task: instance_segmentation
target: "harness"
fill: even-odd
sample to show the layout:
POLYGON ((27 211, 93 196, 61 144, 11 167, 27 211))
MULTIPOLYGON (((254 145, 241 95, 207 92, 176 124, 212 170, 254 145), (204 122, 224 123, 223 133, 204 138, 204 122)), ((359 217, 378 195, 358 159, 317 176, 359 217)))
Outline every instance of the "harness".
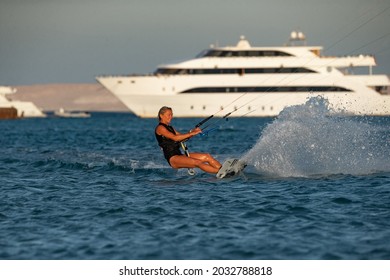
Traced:
MULTIPOLYGON (((170 158, 176 155, 182 155, 181 148, 180 150, 181 144, 181 143, 170 139, 158 134, 155 131, 155 136, 159 145, 163 151, 164 155, 164 156, 170 165, 169 160, 171 159, 170 158)), ((169 131, 175 134, 176 135, 175 131, 173 127, 165 124, 164 123, 160 123, 156 126, 162 125, 163 126, 169 131)))

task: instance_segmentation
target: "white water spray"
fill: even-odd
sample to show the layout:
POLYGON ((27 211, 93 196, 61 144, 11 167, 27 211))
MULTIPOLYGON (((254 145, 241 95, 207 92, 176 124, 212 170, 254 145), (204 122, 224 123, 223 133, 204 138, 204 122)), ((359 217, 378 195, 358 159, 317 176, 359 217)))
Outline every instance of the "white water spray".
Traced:
POLYGON ((327 100, 321 97, 314 97, 307 101, 306 104, 289 107, 282 111, 278 118, 264 129, 255 146, 246 153, 243 158, 249 165, 253 165, 258 173, 284 177, 302 177, 318 175, 345 174, 359 175, 380 172, 390 172, 390 132, 389 125, 378 125, 370 123, 363 118, 344 117, 336 116, 329 108, 327 100))

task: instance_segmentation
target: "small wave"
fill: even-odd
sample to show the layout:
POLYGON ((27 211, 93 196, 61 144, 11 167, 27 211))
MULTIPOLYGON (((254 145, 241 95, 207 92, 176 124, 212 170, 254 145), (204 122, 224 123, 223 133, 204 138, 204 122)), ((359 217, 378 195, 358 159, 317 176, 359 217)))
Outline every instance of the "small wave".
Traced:
POLYGON ((104 171, 120 171, 134 173, 144 170, 156 169, 157 170, 170 167, 154 161, 153 158, 144 160, 142 159, 133 159, 126 156, 110 155, 105 155, 104 153, 88 152, 62 151, 55 151, 46 156, 40 157, 30 164, 35 167, 41 168, 44 170, 58 170, 65 169, 76 170, 95 171, 99 170, 104 171))
POLYGON ((322 97, 317 97, 309 99, 306 104, 289 107, 282 111, 278 118, 267 126, 263 131, 255 146, 242 157, 249 164, 253 165, 258 173, 284 177, 304 177, 316 175, 324 176, 338 174, 363 175, 390 171, 390 152, 389 131, 382 126, 371 123, 364 118, 355 118, 336 115, 329 108, 327 100, 322 97))
POLYGON ((339 197, 332 200, 332 201, 337 204, 348 204, 353 203, 353 201, 347 198, 341 197, 339 197))

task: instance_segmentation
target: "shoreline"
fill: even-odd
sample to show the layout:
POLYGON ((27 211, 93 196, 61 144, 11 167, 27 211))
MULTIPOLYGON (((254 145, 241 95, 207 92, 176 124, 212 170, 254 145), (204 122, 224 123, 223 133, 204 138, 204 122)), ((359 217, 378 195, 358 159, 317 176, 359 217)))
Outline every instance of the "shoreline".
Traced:
POLYGON ((72 111, 121 112, 129 112, 129 110, 111 93, 98 83, 77 83, 67 84, 60 83, 56 84, 42 84, 11 86, 17 89, 17 92, 8 96, 9 100, 28 101, 32 102, 43 111, 55 111, 61 108, 72 111))

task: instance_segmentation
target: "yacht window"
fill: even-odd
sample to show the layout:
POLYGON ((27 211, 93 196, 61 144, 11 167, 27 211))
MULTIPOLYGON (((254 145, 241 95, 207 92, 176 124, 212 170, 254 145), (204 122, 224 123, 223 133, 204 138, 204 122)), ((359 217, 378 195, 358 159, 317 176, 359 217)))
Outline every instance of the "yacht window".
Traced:
POLYGON ((206 87, 194 88, 183 91, 181 93, 231 93, 239 92, 237 93, 253 92, 253 93, 257 92, 261 93, 268 92, 295 92, 299 93, 299 92, 303 93, 312 92, 348 92, 352 91, 344 87, 328 86, 304 87, 300 86, 296 87, 292 86, 270 87, 263 87, 206 87))
POLYGON ((282 51, 272 50, 251 50, 241 51, 219 50, 207 50, 205 51, 200 53, 197 57, 246 57, 261 57, 268 56, 272 57, 283 56, 293 56, 290 54, 282 51))
POLYGON ((383 95, 389 95, 390 93, 390 91, 389 91, 387 86, 377 86, 373 87, 370 88, 372 88, 379 93, 383 95))
POLYGON ((307 68, 288 68, 282 67, 284 68, 210 68, 188 69, 180 69, 160 68, 155 71, 156 75, 164 74, 165 75, 181 75, 188 74, 192 75, 211 74, 251 74, 274 73, 314 73, 316 72, 312 70, 307 68))

